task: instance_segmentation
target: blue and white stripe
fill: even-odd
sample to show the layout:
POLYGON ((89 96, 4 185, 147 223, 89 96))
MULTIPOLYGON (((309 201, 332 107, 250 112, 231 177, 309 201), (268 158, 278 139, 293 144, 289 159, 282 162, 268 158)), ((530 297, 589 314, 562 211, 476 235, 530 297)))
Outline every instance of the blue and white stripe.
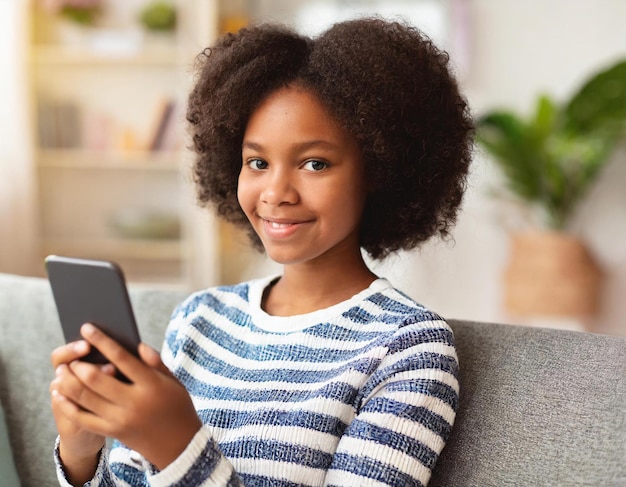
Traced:
POLYGON ((140 476, 144 485, 370 485, 425 486, 452 427, 458 403, 458 364, 451 330, 441 318, 411 300, 382 279, 344 303, 313 313, 292 317, 271 317, 260 308, 261 293, 271 280, 262 279, 230 287, 215 288, 191 295, 175 312, 167 332, 163 352, 164 361, 188 389, 204 426, 180 458, 162 472, 151 472, 150 466, 132 459, 133 453, 117 443, 111 453, 108 468, 120 485, 134 484, 140 476))

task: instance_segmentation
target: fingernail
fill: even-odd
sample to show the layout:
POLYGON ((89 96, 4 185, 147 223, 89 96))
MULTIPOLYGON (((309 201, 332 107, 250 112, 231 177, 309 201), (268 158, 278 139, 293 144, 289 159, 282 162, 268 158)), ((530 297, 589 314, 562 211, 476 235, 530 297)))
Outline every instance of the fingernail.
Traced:
POLYGON ((87 342, 83 341, 79 341, 75 342, 73 347, 74 351, 80 353, 84 353, 88 351, 88 346, 87 342))
POLYGON ((155 349, 148 345, 142 342, 139 346, 143 348, 143 353, 147 355, 149 359, 157 361, 160 361, 160 355, 155 349))
POLYGON ((57 400, 65 400, 65 398, 58 390, 54 389, 51 392, 52 396, 57 400))
POLYGON ((112 364, 108 363, 101 366, 101 371, 106 374, 111 374, 111 375, 115 373, 115 368, 112 364))
POLYGON ((82 329, 83 333, 87 335, 91 335, 95 333, 96 332, 96 328, 90 323, 86 323, 82 325, 82 329))
POLYGON ((56 367, 55 372, 55 376, 59 376, 63 373, 62 372, 63 365, 60 365, 56 367))

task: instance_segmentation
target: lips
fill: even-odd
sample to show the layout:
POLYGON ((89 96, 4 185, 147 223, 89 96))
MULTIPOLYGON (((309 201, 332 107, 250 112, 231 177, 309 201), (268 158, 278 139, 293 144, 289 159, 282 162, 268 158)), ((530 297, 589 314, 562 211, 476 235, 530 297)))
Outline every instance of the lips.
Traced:
POLYGON ((268 237, 275 238, 286 238, 291 236, 297 232, 297 231, 309 221, 268 218, 261 217, 264 232, 268 237))
POLYGON ((286 228, 294 224, 292 223, 284 223, 269 221, 266 220, 267 223, 271 228, 276 229, 286 228))

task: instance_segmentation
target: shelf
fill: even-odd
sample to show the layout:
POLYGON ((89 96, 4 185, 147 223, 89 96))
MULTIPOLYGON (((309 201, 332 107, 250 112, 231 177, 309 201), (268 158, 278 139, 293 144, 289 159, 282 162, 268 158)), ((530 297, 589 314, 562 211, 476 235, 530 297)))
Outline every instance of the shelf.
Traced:
POLYGON ((39 206, 37 247, 42 255, 55 254, 116 261, 122 263, 128 280, 189 286, 200 274, 189 265, 201 248, 211 250, 212 235, 201 235, 209 244, 197 244, 197 234, 183 230, 193 208, 193 187, 190 183, 191 154, 185 145, 184 112, 191 82, 190 68, 201 47, 210 44, 217 28, 217 0, 192 0, 175 3, 179 14, 176 32, 151 33, 136 22, 138 3, 124 0, 107 0, 106 16, 94 26, 79 26, 50 15, 35 0, 28 8, 32 29, 24 61, 28 66, 33 146, 35 193, 39 206), (145 231, 124 231, 123 224, 115 224, 118 211, 152 212, 176 218, 178 231, 151 231, 146 223, 145 231))
POLYGON ((183 244, 178 240, 116 239, 71 239, 45 239, 43 245, 45 255, 54 254, 76 256, 84 256, 93 258, 118 259, 153 260, 158 261, 177 261, 186 257, 183 244))
POLYGON ((100 152, 85 150, 63 149, 47 149, 39 151, 39 160, 38 164, 40 168, 79 169, 151 171, 176 172, 180 170, 180 164, 181 156, 179 152, 163 151, 159 152, 141 151, 107 152, 100 152))
POLYGON ((98 65, 103 65, 108 67, 121 65, 144 66, 174 66, 189 63, 193 58, 185 54, 175 46, 168 47, 164 46, 122 50, 100 50, 77 46, 51 45, 33 46, 33 60, 35 64, 43 66, 75 66, 80 67, 98 65))

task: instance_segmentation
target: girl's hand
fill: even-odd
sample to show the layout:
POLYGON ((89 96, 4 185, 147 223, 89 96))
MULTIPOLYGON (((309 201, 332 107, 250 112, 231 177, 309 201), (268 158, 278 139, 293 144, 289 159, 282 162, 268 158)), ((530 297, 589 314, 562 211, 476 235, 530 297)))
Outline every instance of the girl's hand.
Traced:
MULTIPOLYGON (((70 388, 77 387, 79 380, 74 375, 68 365, 88 354, 91 346, 85 341, 76 341, 57 348, 51 353, 51 361, 55 371, 55 379, 50 383, 51 405, 55 421, 60 438, 60 455, 68 479, 75 485, 81 485, 92 478, 96 470, 99 457, 98 455, 105 443, 105 437, 84 429, 72 421, 72 419, 64 414, 62 404, 66 399, 58 393, 60 387, 70 388)), ((115 370, 111 364, 100 366, 103 374, 113 375, 115 370)))
POLYGON ((128 384, 115 379, 110 371, 96 365, 75 360, 70 363, 68 375, 58 383, 57 391, 60 398, 57 402, 59 412, 81 431, 87 431, 94 435, 114 437, 130 448, 140 453, 159 469, 163 469, 179 456, 202 425, 188 393, 161 361, 159 353, 142 342, 139 347, 140 359, 136 358, 117 343, 92 325, 87 324, 82 327, 81 334, 90 344, 94 346, 123 374, 133 383, 128 384))

